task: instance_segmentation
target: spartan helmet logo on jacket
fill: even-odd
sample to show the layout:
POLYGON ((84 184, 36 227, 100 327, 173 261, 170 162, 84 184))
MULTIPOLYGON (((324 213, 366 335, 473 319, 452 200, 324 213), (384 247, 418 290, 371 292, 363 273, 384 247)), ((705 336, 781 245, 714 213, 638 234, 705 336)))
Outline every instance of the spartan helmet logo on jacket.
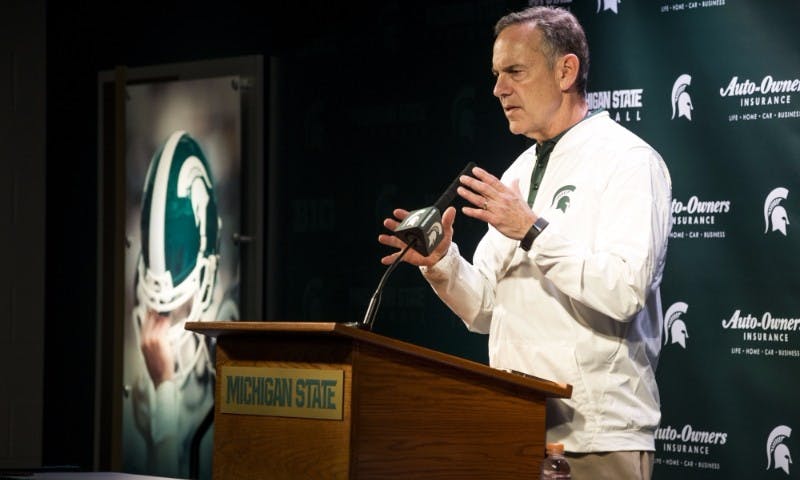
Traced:
POLYGON ((142 200, 141 228, 142 248, 138 261, 136 291, 137 305, 134 310, 135 325, 138 331, 147 308, 160 313, 178 311, 187 312, 175 319, 169 330, 169 340, 175 355, 175 379, 179 386, 194 367, 200 375, 211 364, 204 340, 184 329, 185 322, 200 320, 212 303, 219 257, 218 248, 221 221, 218 215, 213 180, 208 162, 198 143, 184 131, 175 131, 152 157, 146 176, 142 200))

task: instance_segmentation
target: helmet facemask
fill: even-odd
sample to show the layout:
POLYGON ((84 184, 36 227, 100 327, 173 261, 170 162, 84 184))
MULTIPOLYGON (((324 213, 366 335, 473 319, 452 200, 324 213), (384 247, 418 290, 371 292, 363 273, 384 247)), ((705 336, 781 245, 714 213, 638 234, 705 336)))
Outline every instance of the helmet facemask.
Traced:
POLYGON ((136 307, 134 311, 137 334, 148 310, 162 314, 173 313, 172 323, 168 331, 168 340, 175 359, 174 381, 179 385, 183 384, 194 367, 199 375, 213 369, 205 342, 195 333, 185 330, 185 323, 212 319, 202 317, 212 304, 218 263, 218 247, 221 222, 217 214, 212 178, 205 157, 196 142, 184 132, 179 131, 172 134, 163 147, 153 158, 147 173, 142 204, 142 253, 137 264, 136 307))

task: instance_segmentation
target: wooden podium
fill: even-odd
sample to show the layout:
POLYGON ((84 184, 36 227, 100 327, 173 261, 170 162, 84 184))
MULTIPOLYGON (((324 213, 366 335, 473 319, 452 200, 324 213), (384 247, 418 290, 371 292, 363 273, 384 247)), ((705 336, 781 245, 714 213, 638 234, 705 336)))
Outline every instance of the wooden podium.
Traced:
POLYGON ((186 329, 217 338, 213 470, 213 479, 461 479, 535 479, 544 456, 546 397, 570 397, 571 386, 516 373, 512 373, 338 323, 262 322, 191 322, 186 329), (320 413, 334 418, 310 418, 320 413), (264 408, 279 410, 265 413, 264 408))

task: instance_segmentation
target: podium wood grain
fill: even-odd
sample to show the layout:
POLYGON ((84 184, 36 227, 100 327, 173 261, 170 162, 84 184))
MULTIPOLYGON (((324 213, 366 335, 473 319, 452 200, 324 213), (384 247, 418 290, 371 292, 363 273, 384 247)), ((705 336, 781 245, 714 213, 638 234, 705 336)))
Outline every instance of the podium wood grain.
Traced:
MULTIPOLYGON (((544 453, 546 397, 569 397, 571 386, 499 371, 477 363, 338 324, 325 323, 257 322, 189 323, 189 329, 217 337, 217 370, 227 365, 338 370, 344 371, 343 420, 327 420, 221 413, 219 400, 215 408, 213 475, 214 479, 506 479, 535 478, 544 453)), ((224 387, 217 381, 217 399, 224 387)))

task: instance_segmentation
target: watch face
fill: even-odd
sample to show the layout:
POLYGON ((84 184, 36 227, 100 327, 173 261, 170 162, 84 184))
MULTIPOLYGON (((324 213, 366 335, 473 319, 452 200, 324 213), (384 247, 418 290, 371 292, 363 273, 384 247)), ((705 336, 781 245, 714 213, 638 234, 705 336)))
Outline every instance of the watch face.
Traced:
POLYGON ((538 230, 536 229, 534 224, 528 231, 520 242, 520 246, 523 250, 528 251, 531 247, 533 241, 538 234, 538 230))
POLYGON ((539 217, 534 223, 526 234, 520 242, 520 248, 526 251, 529 251, 531 247, 533 242, 540 233, 547 227, 549 223, 543 217, 539 217))

